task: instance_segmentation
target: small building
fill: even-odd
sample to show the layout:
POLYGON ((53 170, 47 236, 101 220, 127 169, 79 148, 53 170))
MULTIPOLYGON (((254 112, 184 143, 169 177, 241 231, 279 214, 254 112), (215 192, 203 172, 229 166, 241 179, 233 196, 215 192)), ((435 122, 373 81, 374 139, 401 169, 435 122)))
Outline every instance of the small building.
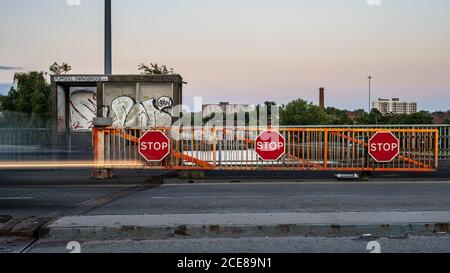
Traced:
POLYGON ((208 117, 215 113, 222 112, 220 113, 231 114, 245 112, 251 112, 255 111, 255 107, 251 105, 247 104, 231 104, 228 102, 221 102, 218 104, 203 104, 202 107, 203 117, 208 117))
POLYGON ((383 115, 395 114, 393 115, 401 114, 413 114, 417 112, 417 102, 403 102, 398 98, 387 99, 379 98, 377 102, 373 102, 373 108, 376 109, 381 112, 382 116, 383 115))
POLYGON ((356 110, 354 111, 346 111, 346 113, 347 117, 353 121, 356 121, 360 119, 364 116, 364 110, 356 110))
POLYGON ((172 110, 174 106, 182 104, 182 90, 183 80, 180 75, 52 75, 51 80, 51 87, 53 123, 53 144, 70 152, 90 152, 92 148, 91 132, 93 127, 93 117, 107 117, 111 118, 115 127, 143 127, 148 128, 158 126, 170 126, 175 120, 172 110))

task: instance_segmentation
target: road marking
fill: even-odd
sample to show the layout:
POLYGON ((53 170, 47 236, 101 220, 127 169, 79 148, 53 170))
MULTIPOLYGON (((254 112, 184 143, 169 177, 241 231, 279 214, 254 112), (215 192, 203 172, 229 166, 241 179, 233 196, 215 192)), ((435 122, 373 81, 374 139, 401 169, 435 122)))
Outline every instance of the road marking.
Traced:
POLYGON ((211 196, 213 195, 205 196, 156 196, 150 198, 152 199, 200 199, 221 198, 267 198, 280 197, 291 198, 320 197, 324 198, 335 197, 357 197, 361 195, 335 195, 327 194, 329 195, 317 194, 309 194, 307 195, 282 195, 276 196, 272 195, 258 196, 252 195, 254 196, 244 196, 246 195, 239 196, 235 195, 229 196, 211 196))
POLYGON ((218 198, 264 198, 268 196, 175 196, 168 196, 166 197, 150 197, 153 199, 201 199, 218 198))
POLYGON ((282 182, 217 182, 205 182, 203 181, 195 183, 173 183, 163 184, 159 187, 193 187, 216 186, 220 186, 225 185, 229 186, 256 185, 294 185, 298 186, 309 185, 349 185, 370 185, 374 186, 381 185, 398 185, 403 184, 407 185, 412 184, 422 184, 426 185, 439 184, 444 184, 442 185, 450 184, 450 179, 445 178, 445 180, 420 180, 416 181, 410 180, 394 180, 390 181, 382 180, 384 181, 379 180, 361 181, 354 182, 332 181, 314 181, 308 182, 304 181, 282 182))
POLYGON ((0 200, 29 200, 33 199, 33 197, 0 197, 0 200))

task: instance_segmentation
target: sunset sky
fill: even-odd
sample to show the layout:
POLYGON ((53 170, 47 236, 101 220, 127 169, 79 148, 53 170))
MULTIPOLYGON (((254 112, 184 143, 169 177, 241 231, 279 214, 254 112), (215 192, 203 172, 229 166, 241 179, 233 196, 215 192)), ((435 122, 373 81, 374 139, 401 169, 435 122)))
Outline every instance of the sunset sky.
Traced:
MULTIPOLYGON (((184 90, 185 101, 190 102, 193 96, 201 96, 207 104, 222 101, 254 104, 269 100, 285 103, 295 98, 301 98, 317 103, 319 86, 326 87, 326 105, 349 109, 368 108, 367 75, 373 75, 373 97, 398 97, 407 101, 417 101, 419 110, 450 110, 450 0, 382 0, 380 6, 369 6, 366 0, 119 0, 113 0, 113 72, 120 74, 137 74, 137 65, 142 62, 155 62, 173 67, 188 83, 184 90)), ((55 61, 67 61, 73 66, 73 73, 103 73, 103 0, 81 0, 80 6, 69 6, 66 0, 0 0, 0 88, 4 93, 16 71, 45 70, 55 61)))

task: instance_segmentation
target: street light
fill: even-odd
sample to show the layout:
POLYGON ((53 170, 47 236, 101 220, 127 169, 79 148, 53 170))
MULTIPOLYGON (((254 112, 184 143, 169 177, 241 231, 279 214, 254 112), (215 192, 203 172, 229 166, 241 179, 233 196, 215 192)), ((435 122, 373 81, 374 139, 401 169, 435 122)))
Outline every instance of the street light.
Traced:
POLYGON ((369 84, 369 102, 368 113, 372 112, 371 111, 372 106, 371 105, 371 84, 372 76, 368 76, 369 84))
POLYGON ((104 40, 105 38, 104 53, 104 72, 107 76, 112 74, 112 33, 111 28, 112 30, 111 13, 111 0, 105 0, 105 35, 104 40))

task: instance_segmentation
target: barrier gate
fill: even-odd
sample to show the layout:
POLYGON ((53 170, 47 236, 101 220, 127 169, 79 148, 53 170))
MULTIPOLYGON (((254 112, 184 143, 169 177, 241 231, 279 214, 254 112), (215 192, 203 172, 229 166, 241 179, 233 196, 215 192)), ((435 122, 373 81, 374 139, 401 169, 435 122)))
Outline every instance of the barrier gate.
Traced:
POLYGON ((412 129, 404 128, 388 130, 399 139, 399 154, 390 163, 378 163, 368 155, 368 141, 375 133, 387 130, 378 128, 276 128, 285 138, 285 154, 276 161, 262 161, 255 152, 255 139, 264 128, 245 128, 157 128, 151 130, 161 130, 170 140, 170 154, 160 162, 146 162, 139 153, 139 138, 149 129, 127 128, 93 128, 94 158, 97 168, 108 169, 120 168, 125 169, 160 169, 183 170, 307 170, 322 171, 326 170, 347 171, 432 171, 438 169, 438 157, 439 137, 437 129, 412 129))

